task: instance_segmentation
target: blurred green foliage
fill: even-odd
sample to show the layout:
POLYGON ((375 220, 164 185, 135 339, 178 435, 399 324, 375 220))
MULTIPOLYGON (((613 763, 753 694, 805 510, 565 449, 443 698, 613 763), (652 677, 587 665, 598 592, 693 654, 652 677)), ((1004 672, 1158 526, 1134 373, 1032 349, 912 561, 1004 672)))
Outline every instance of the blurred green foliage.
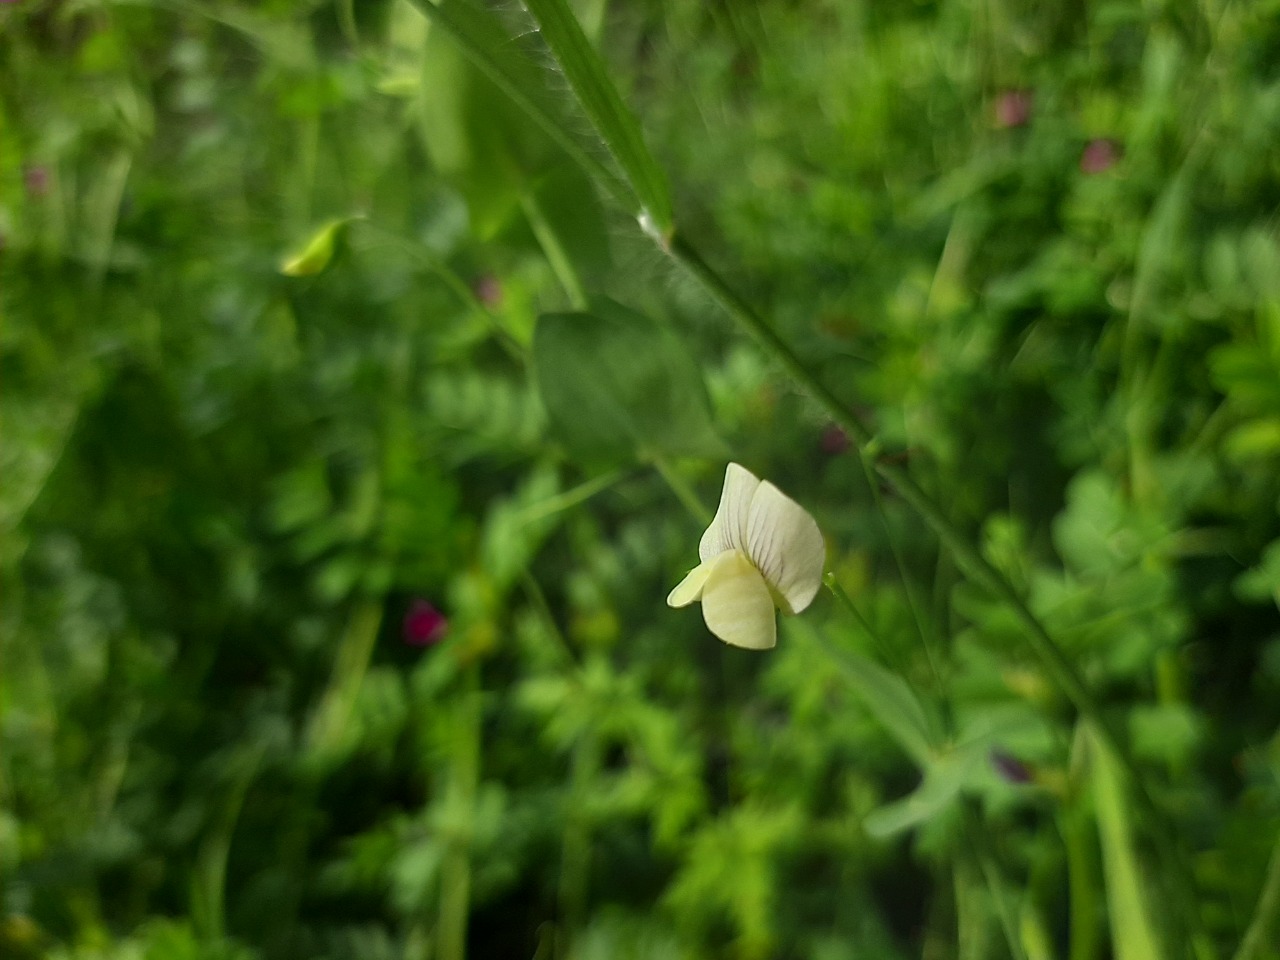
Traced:
POLYGON ((572 26, 543 33, 520 4, 444 0, 528 98, 514 102, 437 21, 408 1, 19 0, 0 6, 0 956, 94 960, 489 957, 979 958, 1280 958, 1280 233, 1280 4, 1257 3, 687 2, 576 3, 579 21, 624 95, 577 103, 605 78, 589 57, 561 73, 552 54, 579 40, 572 26), (583 169, 643 182, 632 199, 658 207, 670 180, 675 222, 876 434, 876 455, 903 465, 1020 591, 1125 735, 1156 812, 1030 654, 1009 608, 970 582, 901 499, 869 481, 847 438, 662 255, 628 210, 595 187, 583 169), (661 598, 690 566, 728 455, 776 482, 820 519, 835 581, 855 610, 821 600, 764 655, 726 648, 661 598), (424 599, 446 615, 447 637, 422 646, 402 621, 424 599), (609 148, 634 133, 622 102, 639 117, 660 170, 609 148), (1172 837, 1183 883, 1158 852, 1172 837))

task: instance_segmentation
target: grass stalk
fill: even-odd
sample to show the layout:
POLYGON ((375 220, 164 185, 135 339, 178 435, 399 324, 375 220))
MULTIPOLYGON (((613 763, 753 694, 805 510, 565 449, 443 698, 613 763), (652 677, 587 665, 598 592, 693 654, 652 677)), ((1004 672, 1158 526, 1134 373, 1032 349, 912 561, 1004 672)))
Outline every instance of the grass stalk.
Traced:
POLYGON ((1280 838, 1276 839, 1270 859, 1267 875, 1253 916, 1239 947, 1233 956, 1233 960, 1259 960, 1264 957, 1267 946, 1275 943, 1275 932, 1280 914, 1280 838))
POLYGON ((471 889, 471 823, 479 784, 482 716, 479 665, 473 662, 466 670, 464 684, 457 706, 455 735, 451 742, 449 801, 455 821, 455 833, 449 837, 440 872, 440 893, 436 931, 436 956, 441 960, 465 960, 471 889))

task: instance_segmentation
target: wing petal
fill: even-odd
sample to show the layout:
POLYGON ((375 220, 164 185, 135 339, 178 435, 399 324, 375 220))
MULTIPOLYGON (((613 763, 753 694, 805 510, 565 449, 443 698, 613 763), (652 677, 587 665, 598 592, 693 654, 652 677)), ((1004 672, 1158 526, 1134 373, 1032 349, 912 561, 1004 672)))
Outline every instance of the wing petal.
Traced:
POLYGON ((772 648, 776 643, 776 623, 774 603, 764 579, 746 555, 737 550, 724 553, 714 561, 702 592, 703 615, 709 630, 726 643, 747 649, 760 650, 772 648))
POLYGON ((684 607, 698 600, 702 596, 705 584, 711 572, 712 564, 708 563, 702 563, 690 571, 685 577, 669 594, 667 598, 667 604, 672 607, 684 607))

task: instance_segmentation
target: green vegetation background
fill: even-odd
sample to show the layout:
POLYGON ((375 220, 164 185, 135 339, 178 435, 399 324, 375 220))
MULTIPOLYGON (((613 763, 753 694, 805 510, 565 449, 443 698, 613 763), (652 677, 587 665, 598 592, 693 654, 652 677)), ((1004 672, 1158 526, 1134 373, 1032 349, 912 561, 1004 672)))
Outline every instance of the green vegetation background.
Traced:
MULTIPOLYGON (((0 577, 0 956, 135 958, 779 957, 1274 958, 1280 956, 1280 518, 1280 4, 1259 2, 938 2, 589 0, 576 8, 670 181, 679 226, 876 436, 874 456, 902 465, 1021 592, 1070 657, 1135 757, 1155 804, 1146 807, 1024 645, 1009 609, 970 583, 893 490, 869 485, 856 448, 540 128, 409 2, 19 0, 0 6, 0 577), (689 567, 728 458, 776 482, 820 519, 835 576, 861 617, 822 597, 765 655, 726 648, 662 598, 689 567), (941 741, 922 758, 903 750, 886 694, 919 707, 941 741), (591 302, 595 324, 575 327, 562 314, 591 302)), ((573 95, 522 8, 500 2, 494 52, 525 64, 549 103, 572 106, 573 95)), ((565 114, 571 135, 604 154, 585 116, 565 114)))

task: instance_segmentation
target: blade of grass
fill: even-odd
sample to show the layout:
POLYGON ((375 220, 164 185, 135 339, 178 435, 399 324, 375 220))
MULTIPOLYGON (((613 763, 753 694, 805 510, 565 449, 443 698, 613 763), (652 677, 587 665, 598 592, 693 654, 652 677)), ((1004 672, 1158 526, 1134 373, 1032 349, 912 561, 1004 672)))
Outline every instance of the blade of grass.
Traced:
POLYGON ((992 843, 972 801, 963 804, 964 812, 965 835, 969 845, 971 854, 987 887, 1011 957, 1015 960, 1028 960, 1024 949, 1014 905, 1010 901, 1005 880, 994 852, 992 843))
POLYGON ((1269 861, 1268 873, 1251 922, 1233 960, 1257 960, 1265 955, 1264 951, 1268 944, 1274 944, 1273 931, 1280 916, 1280 838, 1278 838, 1269 861))
POLYGON ((664 173, 647 149, 639 123, 626 106, 566 0, 526 0, 527 7, 540 26, 542 36, 551 50, 583 107, 616 160, 625 172, 642 208, 640 213, 661 236, 669 236, 673 227, 671 199, 664 173))
POLYGON ((1059 816, 1059 829, 1064 845, 1068 883, 1068 900, 1069 960, 1098 960, 1101 946, 1099 914, 1096 898, 1098 868, 1097 864, 1096 841, 1091 820, 1077 803, 1066 807, 1059 816))
POLYGON ((383 610, 380 604, 366 601, 355 608, 345 629, 328 685, 308 723, 304 737, 303 756, 305 765, 321 771, 341 758, 344 738, 367 670, 382 622, 383 610))
POLYGON ((455 736, 451 737, 448 761, 448 795, 451 809, 458 812, 466 825, 449 837, 441 865, 439 898, 435 920, 436 956, 442 960, 465 960, 467 949, 467 929, 471 911, 472 869, 471 819, 479 786, 482 748, 483 694, 479 663, 471 663, 464 673, 463 690, 455 705, 455 736))
POLYGON ((532 231, 552 270, 568 298, 572 309, 576 311, 586 311, 589 305, 588 298, 581 280, 573 266, 572 261, 556 234, 534 192, 527 189, 521 196, 521 207, 532 231))
POLYGON ((644 212, 644 206, 630 184, 599 159, 572 133, 569 125, 547 101, 546 87, 529 57, 521 55, 499 20, 489 12, 463 0, 411 0, 414 6, 432 22, 448 32, 475 66, 493 82, 576 163, 634 215, 638 217, 644 212))
POLYGON ((1131 823, 1131 813, 1125 792, 1122 771, 1111 751, 1095 731, 1091 731, 1091 766, 1098 826, 1103 856, 1103 869, 1114 953, 1118 960, 1162 960, 1164 955, 1150 909, 1135 849, 1131 823))

